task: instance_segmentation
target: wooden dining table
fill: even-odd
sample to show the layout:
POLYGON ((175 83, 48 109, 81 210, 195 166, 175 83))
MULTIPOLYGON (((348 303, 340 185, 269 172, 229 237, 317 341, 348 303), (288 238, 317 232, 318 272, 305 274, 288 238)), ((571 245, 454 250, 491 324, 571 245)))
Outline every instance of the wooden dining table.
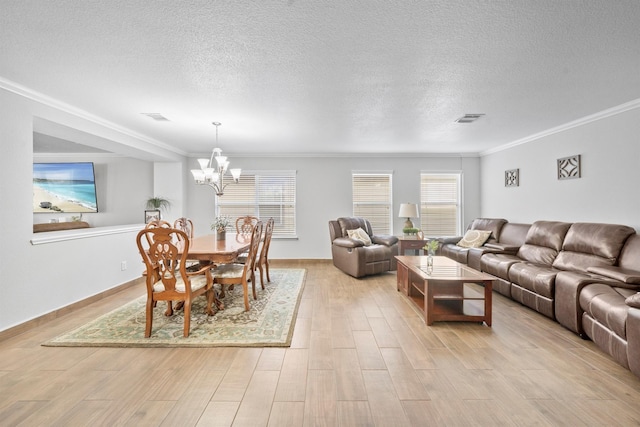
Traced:
MULTIPOLYGON (((193 260, 197 260, 203 263, 220 264, 234 262, 240 253, 248 251, 251 243, 251 234, 235 234, 227 233, 224 239, 218 239, 215 233, 192 238, 190 241, 188 252, 188 259, 193 260)), ((178 248, 181 254, 183 245, 179 243, 178 248)))
MULTIPOLYGON (((251 243, 251 234, 235 234, 227 233, 224 239, 218 239, 216 234, 212 234, 204 235, 190 239, 187 258, 190 260, 198 260, 202 266, 209 264, 213 267, 217 264, 232 263, 237 259, 238 255, 249 250, 251 243)), ((214 296, 214 302, 220 311, 224 309, 224 304, 220 301, 216 292, 214 296)), ((184 242, 177 242, 177 247, 180 254, 182 254, 184 247, 184 242)))

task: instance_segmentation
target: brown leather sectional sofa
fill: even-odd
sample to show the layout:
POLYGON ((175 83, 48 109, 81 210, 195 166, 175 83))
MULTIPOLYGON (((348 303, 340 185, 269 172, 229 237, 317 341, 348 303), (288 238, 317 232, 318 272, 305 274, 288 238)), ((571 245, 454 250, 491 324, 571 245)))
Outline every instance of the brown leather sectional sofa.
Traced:
POLYGON ((554 320, 583 337, 587 337, 619 363, 640 377, 640 237, 633 228, 624 225, 591 223, 572 223, 552 221, 537 221, 532 224, 514 224, 503 219, 479 218, 470 223, 469 229, 491 230, 491 237, 482 247, 467 249, 455 247, 456 238, 443 239, 439 254, 467 264, 471 267, 498 277, 493 289, 554 320))

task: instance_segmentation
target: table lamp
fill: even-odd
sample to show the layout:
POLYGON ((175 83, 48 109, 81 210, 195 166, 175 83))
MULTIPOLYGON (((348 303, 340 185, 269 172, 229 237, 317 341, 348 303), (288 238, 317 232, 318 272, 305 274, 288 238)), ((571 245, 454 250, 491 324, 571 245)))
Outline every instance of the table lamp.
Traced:
POLYGON ((406 221, 403 228, 414 228, 411 218, 419 218, 419 213, 417 204, 407 203, 401 203, 399 211, 399 217, 405 217, 406 221))

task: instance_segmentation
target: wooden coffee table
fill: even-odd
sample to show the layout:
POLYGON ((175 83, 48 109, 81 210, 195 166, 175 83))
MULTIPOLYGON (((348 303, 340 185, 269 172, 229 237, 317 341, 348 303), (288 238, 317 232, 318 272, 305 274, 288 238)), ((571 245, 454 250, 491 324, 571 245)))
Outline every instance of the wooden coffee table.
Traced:
POLYGON ((407 296, 424 314, 426 325, 432 325, 434 321, 461 321, 484 322, 487 326, 491 326, 492 316, 492 287, 495 277, 475 270, 446 257, 438 256, 433 256, 433 264, 430 268, 427 262, 428 256, 396 256, 397 262, 397 289, 407 296))

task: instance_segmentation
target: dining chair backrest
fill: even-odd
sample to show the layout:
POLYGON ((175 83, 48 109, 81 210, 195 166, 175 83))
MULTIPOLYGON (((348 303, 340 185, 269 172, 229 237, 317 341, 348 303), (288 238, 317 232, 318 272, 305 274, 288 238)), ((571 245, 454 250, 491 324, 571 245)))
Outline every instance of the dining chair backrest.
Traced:
MULTIPOLYGON (((145 225, 145 229, 151 229, 160 228, 171 229, 172 227, 170 223, 164 220, 156 219, 158 220, 152 220, 150 221, 145 225)), ((151 245, 150 236, 151 235, 146 235, 147 241, 149 245, 151 245)))
POLYGON ((275 220, 271 217, 267 222, 264 231, 264 237, 261 250, 259 257, 260 263, 267 259, 269 250, 270 244, 272 237, 275 220))
POLYGON ((175 220, 174 223, 173 228, 183 231, 191 240, 194 236, 194 228, 193 221, 186 217, 182 217, 175 220))
POLYGON ((242 217, 237 218, 235 223, 236 227, 236 232, 239 234, 243 234, 248 235, 252 233, 254 226, 261 220, 254 216, 247 215, 242 217))
MULTIPOLYGON (((189 245, 189 241, 186 235, 183 231, 171 228, 161 227, 156 227, 152 228, 146 228, 140 231, 137 236, 137 245, 146 267, 147 287, 148 294, 156 292, 160 283, 166 293, 177 293, 176 284, 178 280, 178 273, 182 278, 187 278, 186 269, 186 264, 189 245), (181 252, 175 244, 179 240, 184 240, 183 244, 181 252), (147 248, 143 243, 143 238, 149 245, 147 248)), ((186 287, 184 292, 189 292, 189 287, 186 287)))
POLYGON ((270 218, 267 222, 265 227, 264 236, 260 252, 256 261, 256 266, 260 271, 260 280, 262 288, 264 289, 264 275, 266 271, 267 281, 270 282, 270 277, 268 255, 274 227, 274 219, 270 218))
POLYGON ((155 219, 157 220, 152 220, 147 223, 145 227, 146 228, 155 228, 159 227, 168 228, 172 228, 170 223, 164 220, 163 220, 155 219))
POLYGON ((263 223, 260 221, 258 221, 253 228, 251 235, 251 242, 246 263, 245 264, 245 276, 249 271, 252 275, 255 267, 258 254, 258 251, 262 237, 263 223))

